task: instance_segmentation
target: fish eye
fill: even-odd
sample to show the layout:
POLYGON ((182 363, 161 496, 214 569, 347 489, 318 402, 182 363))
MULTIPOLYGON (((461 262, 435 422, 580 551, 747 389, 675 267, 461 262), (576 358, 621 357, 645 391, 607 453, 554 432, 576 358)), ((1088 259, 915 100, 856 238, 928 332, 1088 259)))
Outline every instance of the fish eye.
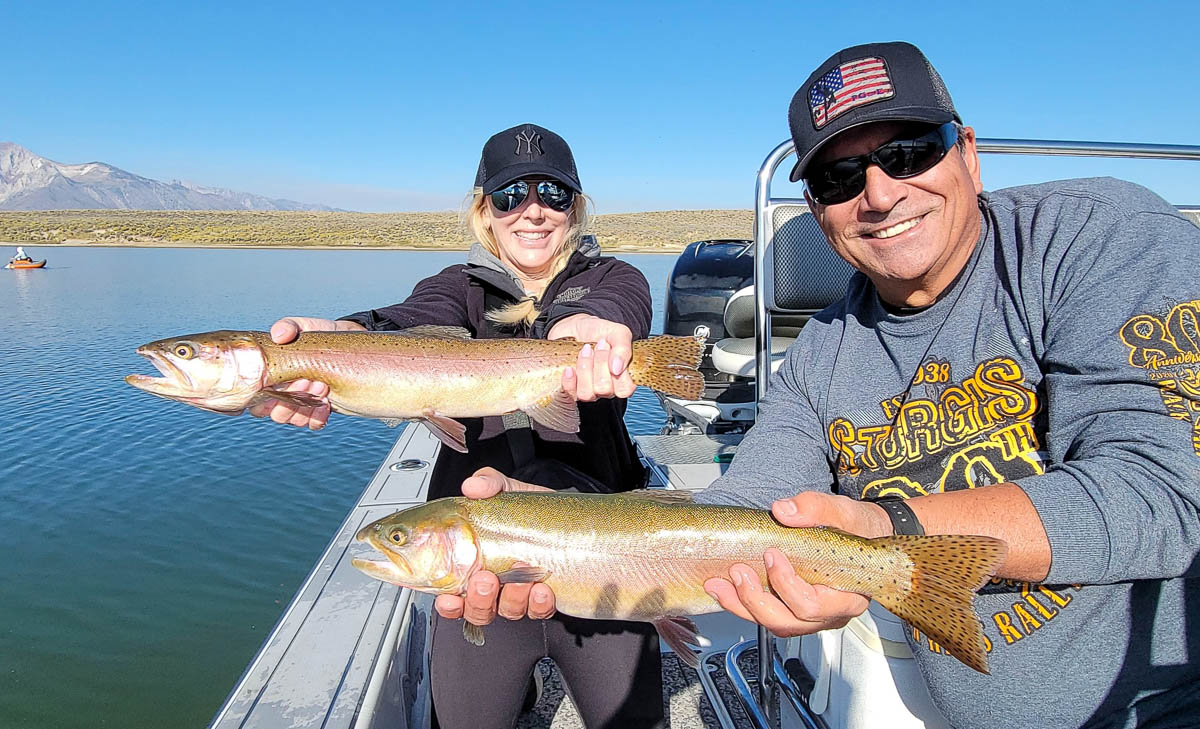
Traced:
POLYGON ((394 530, 389 536, 390 540, 397 544, 402 545, 406 542, 406 536, 403 531, 399 530, 394 530))
POLYGON ((194 347, 186 343, 179 343, 174 346, 173 351, 175 355, 185 360, 193 358, 195 355, 195 351, 194 347))

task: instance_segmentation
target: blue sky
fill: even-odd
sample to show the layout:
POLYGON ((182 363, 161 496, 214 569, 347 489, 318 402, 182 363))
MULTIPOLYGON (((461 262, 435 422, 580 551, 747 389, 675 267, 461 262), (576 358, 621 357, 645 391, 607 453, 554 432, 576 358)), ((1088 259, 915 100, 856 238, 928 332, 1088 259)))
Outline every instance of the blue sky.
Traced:
MULTIPOLYGON (((363 211, 456 210, 471 186, 482 143, 495 131, 530 120, 561 133, 575 150, 583 185, 601 212, 751 207, 756 170, 768 152, 787 137, 786 108, 794 91, 816 65, 841 47, 871 41, 907 39, 921 47, 945 78, 961 115, 981 136, 1200 144, 1200 58, 1194 3, 1038 2, 969 3, 859 2, 716 3, 470 1, 435 3, 17 2, 0 0, 5 74, 0 136, 62 163, 104 161, 153 179, 175 179, 363 211)), ((1200 204, 1200 163, 987 157, 982 168, 986 188, 1067 176, 1111 174, 1142 182, 1177 204, 1200 204)), ((780 178, 777 194, 801 193, 780 178)))

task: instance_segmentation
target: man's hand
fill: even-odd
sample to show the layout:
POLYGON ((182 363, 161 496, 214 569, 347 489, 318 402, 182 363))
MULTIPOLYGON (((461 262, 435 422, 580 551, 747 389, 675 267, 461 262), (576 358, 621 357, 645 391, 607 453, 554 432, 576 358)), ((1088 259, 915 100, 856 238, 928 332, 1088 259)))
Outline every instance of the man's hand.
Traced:
POLYGON ((565 371, 562 382, 563 389, 577 401, 594 401, 603 397, 629 398, 636 388, 627 370, 632 354, 632 332, 627 326, 587 314, 576 314, 558 321, 548 332, 547 339, 572 338, 585 344, 579 355, 576 366, 565 371))
MULTIPOLYGON (((853 617, 865 611, 869 603, 868 598, 856 593, 840 591, 823 585, 813 585, 798 577, 784 555, 778 549, 768 549, 764 555, 764 564, 772 593, 763 588, 757 573, 747 565, 737 564, 730 568, 730 580, 710 578, 703 587, 727 610, 747 620, 761 624, 778 636, 787 637, 810 634, 825 629, 842 627, 853 617)), ((882 508, 873 503, 856 501, 847 497, 817 492, 805 492, 788 499, 777 501, 772 505, 772 514, 783 525, 793 527, 829 526, 870 538, 893 534, 890 521, 882 508)))
MULTIPOLYGON (((437 596, 434 607, 442 617, 449 619, 464 618, 475 625, 485 625, 493 621, 497 614, 512 621, 527 616, 534 619, 547 619, 555 613, 554 594, 546 584, 511 583, 500 587, 497 577, 491 572, 479 571, 469 578, 465 597, 446 594, 437 596)), ((487 498, 504 491, 552 491, 543 487, 509 478, 492 467, 484 467, 462 483, 462 493, 469 498, 487 498)))
MULTIPOLYGON (((248 409, 253 417, 267 416, 277 423, 291 425, 316 431, 324 427, 330 415, 329 403, 315 407, 300 407, 269 399, 248 409)), ((354 322, 305 317, 286 317, 275 322, 270 329, 272 340, 278 344, 286 344, 295 340, 302 331, 365 331, 364 327, 354 322)), ((304 379, 289 382, 285 389, 289 391, 305 391, 318 398, 327 399, 330 390, 326 383, 304 379)))

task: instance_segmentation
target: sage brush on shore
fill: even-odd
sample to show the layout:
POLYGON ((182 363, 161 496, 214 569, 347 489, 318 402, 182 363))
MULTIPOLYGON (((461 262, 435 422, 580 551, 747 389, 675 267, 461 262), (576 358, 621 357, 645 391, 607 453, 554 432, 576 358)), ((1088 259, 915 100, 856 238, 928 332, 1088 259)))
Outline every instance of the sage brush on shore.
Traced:
MULTIPOLYGON (((41 245, 65 243, 116 245, 213 246, 366 247, 433 249, 465 249, 472 240, 455 212, 372 213, 276 211, 149 211, 127 210, 0 211, 0 242, 41 245)), ((691 241, 720 238, 750 238, 753 218, 749 210, 702 210, 607 214, 594 216, 592 230, 604 250, 678 251, 691 241)))

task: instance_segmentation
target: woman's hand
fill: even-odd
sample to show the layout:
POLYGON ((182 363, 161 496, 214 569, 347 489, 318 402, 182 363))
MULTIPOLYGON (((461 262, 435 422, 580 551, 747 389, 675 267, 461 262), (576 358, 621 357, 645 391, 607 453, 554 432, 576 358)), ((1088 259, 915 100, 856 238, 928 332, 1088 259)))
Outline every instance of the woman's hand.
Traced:
MULTIPOLYGON (((314 396, 326 400, 326 404, 315 407, 301 407, 273 400, 265 401, 249 408, 249 413, 255 417, 267 416, 277 423, 287 424, 316 431, 324 427, 330 415, 330 408, 327 401, 329 387, 323 382, 301 379, 288 383, 285 389, 289 391, 305 391, 314 396)), ((365 331, 364 327, 354 322, 305 317, 286 317, 275 322, 270 329, 272 340, 278 344, 286 344, 295 340, 302 331, 365 331)))
POLYGON ((570 338, 586 343, 579 355, 576 366, 565 371, 562 381, 563 389, 577 401, 594 401, 603 397, 629 398, 636 388, 627 370, 632 356, 632 333, 628 326, 587 314, 576 314, 559 321, 548 331, 547 340, 570 338))
MULTIPOLYGON (((547 619, 555 613, 554 595, 548 586, 542 583, 506 584, 501 588, 495 574, 480 570, 469 578, 465 597, 446 594, 437 596, 434 607, 442 617, 449 619, 464 618, 475 625, 485 625, 493 621, 497 614, 512 621, 527 616, 534 619, 547 619)), ((503 491, 551 491, 546 488, 508 478, 494 468, 484 467, 463 482, 462 493, 469 498, 487 498, 503 491)))
MULTIPOLYGON (((747 565, 737 564, 730 567, 730 579, 710 578, 703 586, 727 610, 747 620, 761 624, 780 637, 804 635, 826 629, 843 627, 850 619, 866 610, 870 600, 859 594, 808 583, 797 575, 784 555, 778 549, 768 549, 763 556, 771 592, 764 589, 756 572, 747 565)), ((772 505, 772 514, 782 525, 794 527, 830 526, 865 537, 890 536, 893 532, 890 521, 881 507, 873 503, 856 501, 847 497, 817 492, 805 492, 788 499, 777 501, 772 505)))

